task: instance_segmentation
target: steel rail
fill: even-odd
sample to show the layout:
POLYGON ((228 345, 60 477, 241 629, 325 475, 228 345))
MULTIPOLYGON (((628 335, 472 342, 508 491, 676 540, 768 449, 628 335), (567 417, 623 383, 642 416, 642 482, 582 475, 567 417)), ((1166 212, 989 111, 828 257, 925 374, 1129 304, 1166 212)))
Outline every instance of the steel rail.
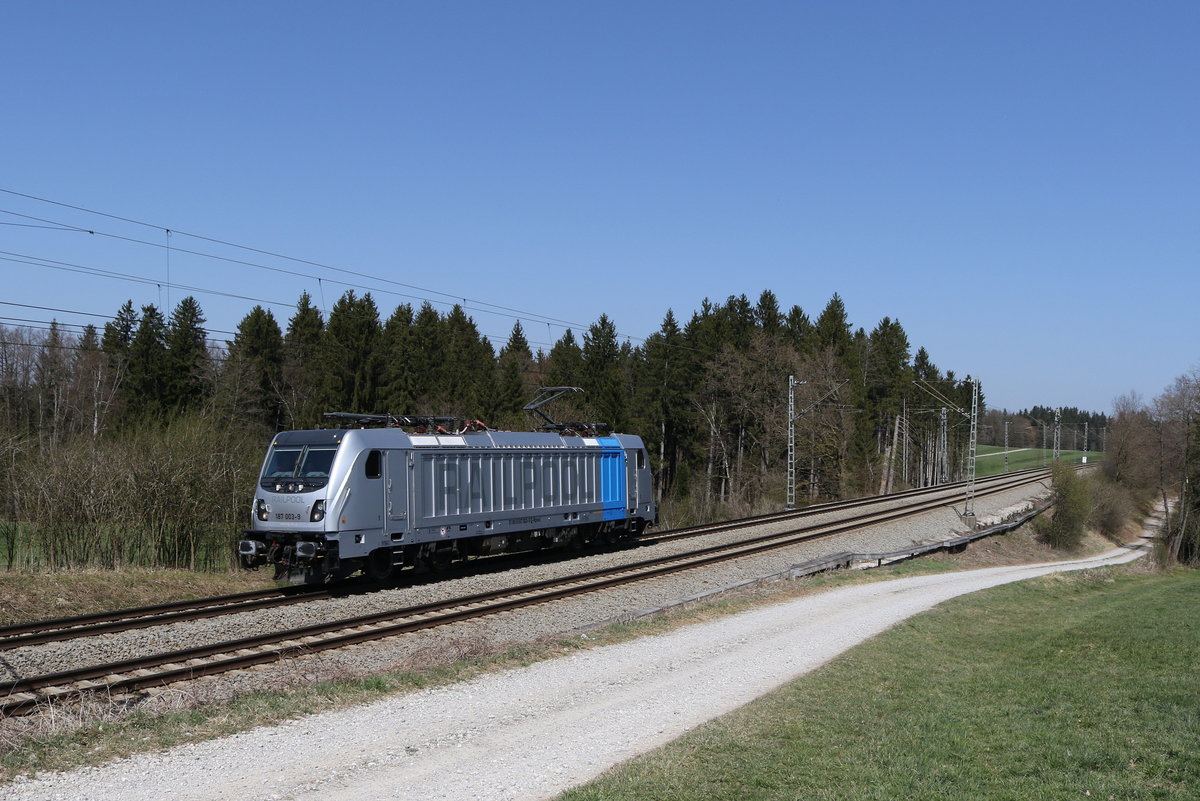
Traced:
MULTIPOLYGON (((686 538, 746 527, 746 521, 751 521, 755 524, 763 524, 847 509, 851 509, 889 501, 940 494, 966 485, 967 481, 961 481, 879 495, 812 505, 801 509, 767 513, 746 518, 660 532, 643 536, 639 540, 648 544, 686 538)), ((1027 468, 1022 470, 991 476, 976 481, 977 485, 986 482, 988 487, 1020 477, 1028 477, 1036 473, 1041 478, 1050 476, 1047 468, 1027 468)))
MULTIPOLYGON (((271 588, 254 591, 24 623, 0 627, 0 652, 30 646, 137 629, 328 599, 346 594, 358 594, 378 590, 378 585, 366 585, 355 582, 340 582, 324 586, 271 588)), ((767 513, 734 520, 686 527, 641 536, 635 541, 639 544, 650 545, 780 521, 800 518, 913 497, 938 494, 959 486, 962 481, 888 494, 812 505, 801 509, 767 513)), ((987 481, 999 481, 1040 471, 1040 467, 988 477, 987 481)))
MULTIPOLYGON (((34 710, 41 704, 98 690, 121 693, 275 661, 288 657, 429 628, 678 572, 760 553, 928 512, 946 506, 944 499, 923 500, 901 508, 859 515, 847 520, 790 529, 732 544, 711 546, 688 553, 656 558, 612 568, 597 569, 570 576, 333 622, 80 669, 26 678, 0 684, 0 715, 12 715, 34 710)), ((984 489, 985 496, 1039 481, 1040 477, 1029 477, 984 489)))

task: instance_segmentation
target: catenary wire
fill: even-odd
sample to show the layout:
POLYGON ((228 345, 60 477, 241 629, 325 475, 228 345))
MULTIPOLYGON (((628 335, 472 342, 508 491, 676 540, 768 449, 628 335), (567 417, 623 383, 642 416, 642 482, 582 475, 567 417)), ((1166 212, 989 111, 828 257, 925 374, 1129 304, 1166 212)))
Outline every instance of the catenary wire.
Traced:
MULTIPOLYGON (((10 195, 124 222, 212 243, 308 265, 417 290, 462 301, 464 309, 534 322, 543 322, 586 331, 589 326, 575 322, 431 289, 334 266, 323 263, 244 245, 220 239, 49 199, 0 187, 0 192, 10 195), (466 305, 468 302, 503 310, 511 314, 466 305)), ((202 257, 278 272, 317 281, 327 280, 345 286, 431 302, 446 306, 451 303, 380 288, 336 281, 280 268, 128 237, 0 209, 0 212, 60 227, 64 230, 73 230, 157 248, 164 248, 202 257)), ((290 307, 295 305, 257 300, 231 294, 146 279, 140 279, 145 283, 161 287, 174 287, 290 307)), ((697 353, 706 356, 713 355, 702 349, 680 343, 669 343, 668 347, 697 353)), ((645 343, 649 339, 615 332, 618 339, 645 343)), ((760 360, 747 354, 744 358, 757 364, 760 360)))
MULTIPOLYGON (((268 255, 273 258, 293 261, 297 264, 305 264, 325 270, 330 270, 361 278, 369 278, 373 281, 380 281, 406 288, 421 291, 425 293, 469 301, 482 306, 489 306, 519 315, 525 318, 538 318, 571 327, 586 327, 568 320, 564 320, 533 312, 529 312, 496 303, 471 299, 435 289, 430 289, 388 278, 382 278, 366 273, 322 263, 309 259, 304 259, 281 253, 231 242, 200 234, 193 234, 187 231, 165 225, 159 225, 117 215, 81 206, 64 203, 58 200, 51 200, 47 198, 41 198, 35 195, 18 192, 0 186, 0 192, 31 200, 35 200, 39 203, 45 203, 87 213, 120 221, 158 230, 169 231, 174 234, 208 242, 227 247, 237 248, 247 252, 268 255)), ((97 233, 97 231, 77 227, 54 221, 49 221, 45 219, 32 218, 38 221, 53 224, 67 225, 68 228, 75 228, 79 230, 85 230, 89 233, 97 233)), ((155 242, 144 242, 157 247, 165 247, 155 242)), ((15 215, 22 217, 31 218, 25 215, 15 215)))

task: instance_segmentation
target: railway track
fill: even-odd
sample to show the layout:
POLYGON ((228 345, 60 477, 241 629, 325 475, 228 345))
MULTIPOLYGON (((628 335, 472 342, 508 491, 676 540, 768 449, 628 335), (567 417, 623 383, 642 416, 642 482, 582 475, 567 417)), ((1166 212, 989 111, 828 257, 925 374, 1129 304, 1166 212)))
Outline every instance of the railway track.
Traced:
MULTIPOLYGON (((23 623, 0 627, 0 652, 30 646, 240 613, 365 593, 400 585, 379 585, 350 581, 321 586, 301 586, 283 587, 83 615, 23 623)), ((694 526, 643 535, 637 544, 650 545, 749 527, 926 496, 940 495, 963 486, 965 481, 850 500, 822 503, 795 510, 768 513, 735 520, 694 526)), ((990 482, 1002 482, 1045 472, 1035 468, 992 477, 980 482, 980 486, 991 486, 990 482)), ((488 561, 501 560, 505 557, 490 557, 488 561)))
MULTIPOLYGON (((291 657, 445 625, 553 601, 761 553, 878 524, 917 515, 948 506, 946 497, 917 498, 896 508, 862 512, 838 522, 795 527, 733 543, 704 547, 690 552, 642 560, 630 564, 420 605, 187 649, 62 672, 24 678, 0 684, 0 715, 6 716, 33 712, 41 706, 97 691, 118 694, 249 667, 291 657)), ((1018 475, 1010 474, 977 490, 978 498, 1041 481, 1042 470, 1018 475)))

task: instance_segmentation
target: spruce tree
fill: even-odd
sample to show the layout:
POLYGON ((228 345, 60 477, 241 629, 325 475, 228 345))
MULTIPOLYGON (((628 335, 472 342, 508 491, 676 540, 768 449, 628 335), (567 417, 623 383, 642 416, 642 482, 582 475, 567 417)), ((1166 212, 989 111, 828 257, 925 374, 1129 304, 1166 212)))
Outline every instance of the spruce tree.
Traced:
POLYGON ((358 298, 353 290, 347 290, 330 311, 329 320, 322 338, 318 358, 322 379, 322 398, 331 410, 359 413, 371 413, 375 411, 376 395, 380 373, 380 356, 377 349, 382 332, 375 303, 370 293, 358 298))
POLYGON ((238 378, 246 381, 250 413, 255 420, 271 430, 278 430, 284 423, 284 412, 281 395, 284 355, 283 334, 271 311, 257 305, 238 324, 234 339, 230 342, 226 371, 239 371, 238 378))
POLYGON ((845 362, 850 352, 852 343, 851 327, 849 323, 844 303, 839 295, 835 293, 815 323, 814 330, 815 343, 820 348, 831 348, 841 361, 845 362))
POLYGON ((940 372, 932 362, 926 348, 922 346, 918 350, 913 362, 913 368, 914 378, 918 380, 933 381, 937 381, 941 380, 941 376, 940 372))
POLYGON ((519 319, 514 325, 506 345, 501 349, 498 360, 497 373, 496 411, 497 422, 509 427, 515 427, 522 421, 522 408, 531 396, 531 387, 526 383, 532 371, 532 356, 519 319))
POLYGON ((444 335, 442 348, 439 394, 442 401, 442 409, 449 413, 471 418, 486 418, 495 408, 494 386, 495 354, 486 339, 481 337, 473 321, 457 303, 446 317, 442 328, 444 335))
POLYGON ((445 382, 444 377, 445 369, 443 358, 446 337, 441 316, 427 301, 417 312, 413 325, 413 347, 412 390, 421 413, 436 413, 444 411, 444 399, 441 394, 445 382))
MULTIPOLYGON (((567 329, 552 348, 548 356, 547 386, 559 386, 584 387, 586 368, 583 361, 582 352, 571 329, 567 329)), ((555 411, 551 416, 566 419, 582 420, 585 416, 586 403, 584 399, 572 392, 554 403, 555 411)))
POLYGON ((795 350, 802 355, 812 352, 814 327, 808 316, 799 305, 793 305, 788 314, 786 324, 786 335, 795 350))
POLYGON ((167 329, 162 315, 153 304, 142 306, 138 327, 129 346, 127 375, 123 384, 123 393, 126 403, 126 421, 135 423, 148 418, 160 418, 167 408, 171 373, 166 341, 167 329))
POLYGON ((114 319, 105 324, 101 346, 109 360, 110 367, 123 374, 126 368, 129 352, 139 321, 131 300, 127 300, 122 306, 114 319))
POLYGON ((316 308, 309 293, 304 291, 298 301, 296 313, 290 318, 284 342, 283 386, 282 399, 288 419, 286 425, 293 428, 311 427, 322 422, 320 375, 318 357, 324 332, 324 321, 320 310, 316 308))
POLYGON ((193 296, 188 296, 181 301, 173 312, 166 333, 168 375, 164 392, 164 405, 167 409, 178 412, 192 408, 199 404, 207 393, 209 357, 206 342, 207 333, 203 326, 205 322, 200 306, 193 296))
POLYGON ((902 398, 906 395, 913 379, 908 338, 899 322, 885 316, 870 334, 867 367, 867 397, 872 406, 871 411, 882 425, 898 413, 902 398))
POLYGON ((637 384, 637 407, 642 413, 638 429, 643 436, 651 453, 656 469, 656 484, 660 499, 663 491, 669 489, 679 468, 683 433, 686 423, 686 399, 688 395, 689 363, 692 352, 686 347, 673 311, 669 309, 658 331, 647 338, 641 350, 641 368, 637 384))
POLYGON ((781 312, 777 297, 771 290, 767 289, 762 292, 755 308, 755 317, 757 323, 764 333, 773 336, 781 332, 784 324, 784 318, 781 312))
POLYGON ((615 326, 605 313, 585 333, 581 354, 584 367, 583 387, 587 393, 587 404, 594 410, 598 421, 607 423, 615 430, 621 430, 625 424, 626 394, 622 379, 621 351, 615 326))
POLYGON ((414 326, 414 312, 411 305, 401 303, 385 323, 383 330, 380 410, 402 415, 415 413, 417 409, 416 373, 419 361, 414 326))

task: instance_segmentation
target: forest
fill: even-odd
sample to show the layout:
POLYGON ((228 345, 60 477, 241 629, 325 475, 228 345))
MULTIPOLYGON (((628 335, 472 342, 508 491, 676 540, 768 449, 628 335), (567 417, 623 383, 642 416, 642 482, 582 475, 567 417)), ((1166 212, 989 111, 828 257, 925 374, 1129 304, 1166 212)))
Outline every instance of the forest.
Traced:
MULTIPOLYGON (((270 437, 278 430, 319 427, 326 411, 431 415, 477 420, 497 429, 528 430, 536 423, 521 409, 541 386, 577 386, 585 392, 564 398, 552 412, 558 419, 600 421, 617 431, 642 435, 651 455, 664 527, 782 507, 786 493, 789 375, 795 379, 797 501, 801 504, 953 481, 963 473, 973 387, 972 377, 938 369, 924 347, 914 352, 900 321, 885 317, 871 331, 853 327, 837 293, 813 320, 798 304, 785 310, 769 289, 753 303, 744 295, 702 303, 684 322, 668 309, 658 330, 640 342, 620 335, 606 314, 578 334, 568 328, 549 350, 532 350, 519 318, 498 351, 460 305, 441 313, 431 305, 398 305, 385 319, 372 296, 349 290, 324 314, 304 292, 286 322, 259 305, 249 310, 228 342, 210 340, 202 308, 192 296, 184 299, 169 313, 127 301, 103 327, 0 328, 0 481, 4 488, 0 522, 0 563, 9 569, 139 565, 221 570, 232 565, 232 545, 246 524, 255 477, 270 437)), ((1016 414, 987 409, 980 389, 980 441, 1019 447, 1039 447, 1055 410, 1037 406, 1016 414)), ((1107 418, 1072 409, 1063 411, 1064 448, 1100 449, 1107 418)))

